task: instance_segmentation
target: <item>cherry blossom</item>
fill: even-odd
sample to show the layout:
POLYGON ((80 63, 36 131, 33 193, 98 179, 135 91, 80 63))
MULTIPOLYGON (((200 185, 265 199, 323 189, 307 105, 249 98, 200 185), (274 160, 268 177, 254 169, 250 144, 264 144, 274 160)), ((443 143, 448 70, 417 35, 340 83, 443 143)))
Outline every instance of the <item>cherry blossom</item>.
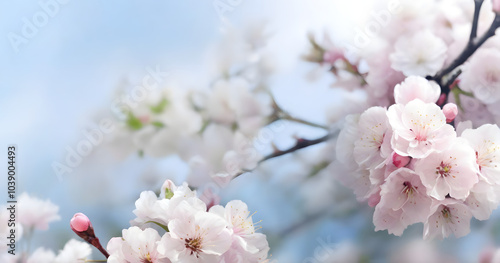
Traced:
POLYGON ((168 224, 169 232, 164 235, 158 245, 158 252, 163 256, 167 257, 173 262, 196 262, 200 261, 209 262, 214 262, 218 260, 222 254, 228 251, 231 245, 231 234, 227 227, 227 223, 224 219, 217 215, 201 211, 197 211, 184 202, 177 207, 176 213, 181 216, 171 220, 168 224))
POLYGON ((436 103, 439 98, 441 91, 440 87, 435 82, 426 80, 425 78, 417 76, 408 76, 402 83, 398 84, 394 87, 394 96, 396 104, 406 104, 411 101, 415 99, 419 99, 426 103, 436 103))
POLYGON ((469 195, 470 191, 478 181, 478 176, 479 168, 475 160, 475 151, 462 139, 456 139, 453 145, 445 151, 432 153, 427 157, 416 161, 415 166, 416 173, 420 175, 422 182, 426 187, 429 195, 439 200, 444 200, 448 194, 453 198, 464 200, 469 195))
POLYGON ((391 142, 392 146, 397 153, 404 156, 410 156, 416 158, 422 158, 427 156, 434 151, 441 151, 447 148, 451 143, 456 135, 452 126, 446 124, 446 118, 443 112, 436 104, 430 103, 426 103, 416 98, 405 105, 397 104, 393 105, 389 108, 387 113, 391 126, 394 131, 391 142))
POLYGON ((491 184, 500 184, 500 130, 497 125, 486 124, 476 129, 467 129, 463 131, 461 137, 465 138, 472 147, 475 150, 481 176, 488 182, 491 184))
POLYGON ((485 48, 479 50, 473 55, 468 63, 464 67, 463 74, 461 75, 460 88, 465 91, 472 92, 477 99, 486 104, 491 104, 500 100, 500 78, 498 77, 500 73, 500 51, 497 49, 489 48, 485 48))
POLYGON ((425 221, 429 213, 432 200, 427 194, 425 188, 417 174, 411 170, 406 168, 400 168, 390 174, 383 185, 382 184, 380 193, 381 199, 378 205, 379 206, 390 208, 395 211, 401 210, 402 211, 400 219, 403 224, 408 225, 425 221))
POLYGON ((135 262, 167 263, 171 262, 157 251, 157 244, 161 238, 156 230, 149 228, 142 230, 139 228, 134 226, 122 231, 122 237, 116 237, 111 239, 108 243, 107 248, 110 254, 108 262, 122 263, 135 262))
POLYGON ((431 209, 430 216, 424 224, 424 239, 442 239, 447 237, 452 234, 458 238, 467 235, 470 231, 470 222, 472 215, 468 207, 459 201, 449 198, 442 201, 435 201, 431 209))
POLYGON ((415 75, 418 76, 434 75, 443 65, 445 61, 447 47, 444 41, 428 30, 422 30, 410 36, 401 36, 395 44, 395 52, 390 55, 390 59, 392 63, 392 68, 393 68, 402 72, 407 76, 415 75))
POLYGON ((19 196, 18 203, 19 208, 18 213, 18 219, 25 229, 32 229, 47 230, 50 222, 55 221, 60 219, 60 216, 58 214, 59 207, 54 204, 48 200, 41 200, 31 196, 26 193, 24 193, 19 196))

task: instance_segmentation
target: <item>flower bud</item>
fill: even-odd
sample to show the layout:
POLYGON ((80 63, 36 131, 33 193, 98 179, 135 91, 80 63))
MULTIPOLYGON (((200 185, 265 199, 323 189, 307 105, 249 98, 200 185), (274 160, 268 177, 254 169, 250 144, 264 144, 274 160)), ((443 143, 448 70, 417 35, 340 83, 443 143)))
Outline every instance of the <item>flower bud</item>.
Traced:
POLYGON ((443 112, 446 118, 446 122, 449 123, 450 123, 454 120, 458 113, 458 109, 456 104, 452 103, 447 103, 443 108, 443 112))
POLYGON ((170 180, 166 180, 162 186, 161 190, 160 197, 167 199, 171 199, 174 195, 174 193, 177 188, 175 184, 170 180))
POLYGON ((323 61, 330 64, 334 64, 337 60, 340 60, 345 58, 343 52, 339 49, 332 49, 334 50, 326 51, 323 56, 323 61))
POLYGON ((396 153, 394 153, 393 156, 393 164, 398 168, 404 167, 410 162, 411 158, 412 157, 406 156, 402 156, 396 153))
POLYGON ((74 232, 75 231, 81 232, 86 231, 91 227, 91 223, 87 216, 85 214, 81 213, 76 213, 70 221, 70 225, 74 232))
POLYGON ((493 10, 496 14, 500 14, 500 0, 492 0, 492 8, 493 10))
POLYGON ((70 221, 70 226, 73 231, 81 238, 98 249, 107 259, 109 257, 109 253, 102 247, 99 240, 94 233, 94 229, 89 219, 85 214, 81 213, 76 213, 70 221))

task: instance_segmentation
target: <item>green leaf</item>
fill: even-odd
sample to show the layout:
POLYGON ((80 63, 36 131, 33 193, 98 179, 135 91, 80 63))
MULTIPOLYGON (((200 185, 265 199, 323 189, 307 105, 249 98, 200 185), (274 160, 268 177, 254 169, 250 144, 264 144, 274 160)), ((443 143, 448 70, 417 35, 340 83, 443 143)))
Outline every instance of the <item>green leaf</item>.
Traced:
POLYGON ((151 124, 156 127, 158 128, 162 128, 165 127, 165 124, 161 123, 162 122, 154 121, 156 122, 152 122, 151 124))
POLYGON ((150 107, 151 111, 156 114, 161 114, 165 109, 167 105, 168 107, 168 100, 165 98, 163 98, 157 105, 153 106, 150 107))
POLYGON ((169 232, 168 226, 162 224, 154 221, 148 221, 144 223, 153 223, 159 226, 167 232, 169 232))
POLYGON ((142 128, 143 126, 142 122, 135 116, 130 112, 129 111, 126 122, 127 126, 133 130, 138 130, 142 128))

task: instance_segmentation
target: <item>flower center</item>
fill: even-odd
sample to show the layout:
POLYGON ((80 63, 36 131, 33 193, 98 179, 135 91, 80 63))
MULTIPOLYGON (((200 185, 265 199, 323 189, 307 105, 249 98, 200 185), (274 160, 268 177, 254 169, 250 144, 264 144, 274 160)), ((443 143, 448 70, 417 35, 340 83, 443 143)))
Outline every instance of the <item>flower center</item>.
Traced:
POLYGON ((406 180, 403 184, 404 188, 403 186, 402 193, 403 193, 407 195, 408 196, 412 196, 415 190, 411 183, 407 181, 406 180))
POLYGON ((194 238, 189 238, 185 239, 185 246, 186 248, 191 250, 191 254, 192 256, 195 252, 197 254, 201 252, 202 243, 202 239, 201 237, 198 237, 194 238))
POLYGON ((436 166, 436 174, 440 175, 442 177, 446 177, 450 175, 450 173, 452 166, 450 164, 444 163, 442 160, 440 164, 437 168, 436 166))
POLYGON ((445 219, 450 219, 451 215, 451 213, 448 207, 444 207, 441 211, 442 214, 445 219))
POLYGON ((152 261, 150 253, 148 252, 146 256, 146 257, 141 259, 141 263, 153 263, 153 261, 152 261))

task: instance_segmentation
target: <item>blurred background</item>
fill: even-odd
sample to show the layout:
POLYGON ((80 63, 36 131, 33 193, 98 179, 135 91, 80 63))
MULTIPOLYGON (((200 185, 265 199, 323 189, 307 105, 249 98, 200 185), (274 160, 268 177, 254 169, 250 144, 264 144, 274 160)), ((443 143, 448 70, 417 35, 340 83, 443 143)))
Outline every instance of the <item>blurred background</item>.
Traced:
MULTIPOLYGON (((141 191, 158 189, 166 178, 181 184, 187 168, 178 159, 131 156, 121 159, 103 155, 91 155, 68 174, 59 179, 53 168, 54 162, 61 162, 84 136, 84 131, 95 126, 103 112, 110 111, 114 93, 121 82, 139 83, 150 67, 173 71, 188 86, 207 86, 214 76, 216 47, 229 31, 245 31, 257 26, 265 28, 267 38, 266 51, 272 61, 273 73, 267 83, 281 106, 297 116, 321 123, 327 123, 332 110, 343 108, 347 100, 356 100, 357 95, 330 88, 333 77, 325 74, 309 81, 318 69, 300 59, 309 50, 308 33, 322 37, 325 32, 336 41, 350 41, 354 31, 369 15, 370 1, 317 0, 313 1, 285 0, 240 0, 221 15, 216 5, 223 0, 144 1, 81 1, 69 0, 57 2, 57 8, 48 13, 42 5, 48 1, 0 1, 0 65, 1 145, 18 144, 18 193, 25 192, 42 199, 49 199, 60 207, 61 220, 52 224, 47 232, 35 232, 33 248, 42 245, 58 251, 69 238, 76 237, 69 228, 69 221, 75 212, 84 212, 91 218, 98 236, 105 245, 112 236, 118 236, 133 217, 134 203, 141 191), (22 34, 27 22, 41 12, 45 12, 47 20, 34 26, 27 36, 22 34)), ((421 239, 422 225, 413 226, 398 238, 383 232, 374 232, 372 221, 373 210, 364 204, 357 204, 354 195, 331 178, 328 170, 323 170, 312 179, 307 179, 307 162, 312 160, 334 158, 332 145, 321 145, 292 155, 269 161, 254 173, 242 176, 220 191, 223 203, 233 199, 240 199, 246 202, 265 233, 271 245, 271 258, 283 262, 345 262, 349 259, 364 262, 385 262, 392 258, 400 259, 397 254, 407 248, 414 253, 423 247, 446 258, 476 263, 483 248, 494 247, 500 229, 498 211, 486 222, 472 221, 473 231, 467 237, 422 244, 414 240, 421 239)), ((292 135, 316 139, 323 131, 291 123, 273 139, 278 146, 285 147, 293 142, 292 135)), ((0 180, 0 196, 6 196, 6 180, 0 180)))

